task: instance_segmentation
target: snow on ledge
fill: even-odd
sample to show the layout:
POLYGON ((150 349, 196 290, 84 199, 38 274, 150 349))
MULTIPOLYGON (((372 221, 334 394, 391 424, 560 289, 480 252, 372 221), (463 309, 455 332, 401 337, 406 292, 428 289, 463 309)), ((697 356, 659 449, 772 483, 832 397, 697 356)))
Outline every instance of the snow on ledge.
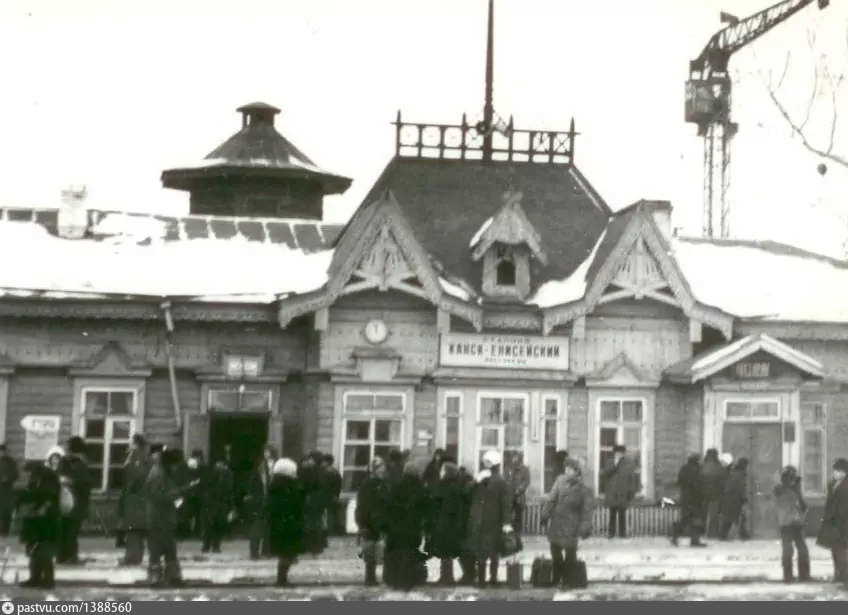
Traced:
POLYGON ((481 226, 471 239, 469 244, 469 248, 473 249, 479 242, 485 232, 486 232, 493 222, 494 218, 490 216, 481 226))
POLYGON ((591 252, 570 276, 562 280, 549 281, 541 285, 535 294, 527 303, 534 304, 543 309, 576 301, 584 297, 586 290, 586 276, 606 233, 606 228, 601 234, 591 252))
POLYGON ((468 301, 471 299, 471 295, 464 289, 458 285, 449 281, 444 278, 440 277, 439 280, 441 286, 444 291, 453 297, 458 298, 464 301, 468 301))

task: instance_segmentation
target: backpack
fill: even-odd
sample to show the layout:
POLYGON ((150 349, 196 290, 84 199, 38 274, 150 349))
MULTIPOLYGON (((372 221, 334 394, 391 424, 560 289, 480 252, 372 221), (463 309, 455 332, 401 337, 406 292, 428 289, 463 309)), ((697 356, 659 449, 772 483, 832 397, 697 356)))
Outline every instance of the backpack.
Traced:
POLYGON ((67 485, 61 484, 60 489, 59 507, 60 513, 64 516, 68 516, 73 512, 75 503, 73 493, 67 485))

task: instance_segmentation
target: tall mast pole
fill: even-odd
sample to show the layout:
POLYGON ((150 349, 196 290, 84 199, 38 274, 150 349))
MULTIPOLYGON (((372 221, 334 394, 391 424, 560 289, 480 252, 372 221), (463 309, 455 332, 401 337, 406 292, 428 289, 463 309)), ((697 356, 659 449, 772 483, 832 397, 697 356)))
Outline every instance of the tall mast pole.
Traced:
POLYGON ((494 116, 493 95, 493 0, 489 0, 488 9, 488 26, 487 41, 484 114, 483 122, 485 127, 485 131, 483 141, 483 161, 491 161, 492 157, 492 137, 494 116))

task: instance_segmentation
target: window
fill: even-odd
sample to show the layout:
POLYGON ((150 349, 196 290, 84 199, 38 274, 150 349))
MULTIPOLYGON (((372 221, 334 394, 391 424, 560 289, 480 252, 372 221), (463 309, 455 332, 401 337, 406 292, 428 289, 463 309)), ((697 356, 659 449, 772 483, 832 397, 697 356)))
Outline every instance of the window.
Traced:
POLYGON ((543 397, 543 469, 543 484, 544 492, 548 493, 552 488, 559 470, 556 453, 559 448, 558 438, 560 417, 559 408, 559 399, 555 397, 543 397))
POLYGON ((502 286, 511 287, 516 285, 516 267, 511 250, 504 248, 498 248, 497 253, 496 278, 496 286, 502 286))
POLYGON ((504 465, 508 464, 513 456, 518 455, 524 456, 526 406, 527 401, 526 396, 480 396, 479 401, 478 447, 478 469, 482 469, 482 458, 487 451, 494 450, 501 453, 504 465))
POLYGON ((208 392, 207 407, 209 411, 237 413, 267 413, 272 411, 272 392, 270 388, 264 389, 247 389, 243 386, 233 387, 210 388, 208 392))
POLYGON ((460 452, 461 454, 461 405, 462 399, 460 395, 456 394, 446 394, 444 400, 443 424, 442 433, 442 447, 448 456, 452 457, 458 464, 461 463, 460 452))
POLYGON ((634 460, 637 468, 637 473, 641 473, 642 447, 642 435, 644 423, 644 404, 642 400, 625 400, 605 399, 600 401, 600 417, 598 469, 599 473, 599 492, 603 492, 605 487, 603 470, 614 458, 613 449, 615 445, 621 444, 626 447, 628 456, 634 460))
POLYGON ((826 428, 826 409, 824 403, 811 402, 801 404, 801 425, 803 435, 801 457, 802 461, 801 465, 802 485, 805 492, 816 495, 825 493, 827 480, 825 426, 826 428))
POLYGON ((780 415, 778 401, 774 400, 755 400, 753 401, 728 401, 726 404, 726 419, 778 419, 780 415))
POLYGON ((86 443, 86 453, 94 489, 111 490, 120 489, 123 485, 123 465, 126 459, 131 438, 137 428, 138 402, 137 391, 133 389, 109 389, 83 388, 82 393, 82 408, 80 430, 80 435, 86 443))
POLYGON ((404 395, 392 393, 347 393, 344 397, 344 419, 342 449, 342 467, 343 491, 347 492, 356 491, 368 475, 369 465, 375 456, 386 458, 390 450, 394 448, 400 449, 403 443, 404 395))

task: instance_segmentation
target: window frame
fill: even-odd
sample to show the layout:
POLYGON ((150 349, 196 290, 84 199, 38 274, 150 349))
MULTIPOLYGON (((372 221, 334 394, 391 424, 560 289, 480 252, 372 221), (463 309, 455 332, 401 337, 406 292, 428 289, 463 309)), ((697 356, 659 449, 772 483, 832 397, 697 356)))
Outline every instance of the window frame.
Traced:
MULTIPOLYGON (((616 402, 620 404, 627 402, 640 402, 642 410, 640 437, 640 462, 638 466, 640 485, 640 491, 635 495, 646 497, 651 495, 653 484, 653 468, 648 466, 648 450, 650 434, 653 422, 649 415, 653 411, 648 397, 636 395, 617 395, 605 393, 596 396, 595 413, 595 424, 593 460, 594 470, 594 491, 596 496, 601 497, 603 494, 601 490, 601 476, 603 469, 600 464, 602 449, 600 438, 606 423, 603 419, 602 406, 604 402, 616 402)), ((624 428, 623 411, 617 426, 620 431, 617 435, 617 443, 621 443, 624 428)), ((650 460, 651 464, 653 458, 651 454, 650 460)), ((649 446, 653 446, 652 440, 649 446)))
POLYGON ((727 422, 760 423, 779 423, 783 421, 784 408, 780 396, 735 397, 729 396, 722 399, 722 408, 721 417, 722 421, 727 422), (778 406, 776 415, 755 417, 754 416, 738 417, 732 417, 728 416, 728 405, 733 403, 744 403, 752 405, 756 403, 774 403, 778 406))
MULTIPOLYGON (((543 393, 540 397, 540 411, 539 413, 541 422, 540 437, 540 492, 546 494, 551 491, 545 489, 545 450, 546 446, 547 424, 546 405, 548 400, 552 400, 556 401, 557 407, 557 414, 555 422, 555 451, 560 451, 564 449, 563 442, 563 424, 565 420, 563 409, 563 399, 561 395, 550 393, 543 393)), ((554 476, 554 483, 557 477, 554 476)))
POLYGON ((437 447, 446 450, 447 444, 447 423, 449 418, 455 418, 458 424, 457 431, 457 444, 456 461, 457 465, 462 465, 464 449, 463 444, 463 438, 464 396, 461 391, 450 390, 443 392, 440 396, 440 406, 438 418, 437 441, 437 447), (448 414, 447 404, 449 399, 458 399, 458 410, 456 416, 448 414))
MULTIPOLYGON (((347 466, 345 462, 345 447, 348 443, 347 432, 347 420, 369 421, 369 458, 373 461, 375 444, 375 420, 393 420, 400 423, 400 433, 398 447, 403 449, 407 440, 407 412, 410 403, 407 390, 370 388, 366 389, 345 389, 341 395, 340 420, 338 434, 339 471, 343 481, 346 468, 362 469, 358 466, 347 466), (386 396, 397 397, 401 399, 402 410, 380 409, 372 409, 364 411, 347 411, 347 399, 353 395, 386 396)), ((349 494, 356 491, 342 491, 349 494)))
POLYGON ((815 497, 824 496, 827 492, 828 474, 827 441, 828 403, 821 401, 802 401, 799 405, 799 430, 800 434, 799 443, 799 469, 802 480, 802 487, 804 495, 815 497), (805 479, 806 463, 805 459, 806 453, 806 435, 807 431, 815 431, 820 434, 821 442, 821 483, 815 490, 811 489, 805 479), (822 412, 822 424, 805 423, 803 419, 804 415, 803 406, 821 406, 822 412))
MULTIPOLYGON (((478 392, 476 396, 476 412, 475 435, 473 467, 475 475, 480 471, 481 461, 481 428, 486 427, 492 428, 491 424, 482 424, 482 402, 483 398, 504 400, 509 399, 519 399, 523 401, 523 417, 522 448, 521 452, 523 461, 526 465, 528 458, 528 443, 530 435, 531 405, 530 394, 513 391, 506 391, 484 390, 478 392)), ((503 436, 500 442, 500 452, 503 459, 505 448, 505 426, 502 421, 498 425, 503 436)), ((486 448, 491 451, 491 446, 486 448)))
POLYGON ((104 451, 100 483, 91 490, 100 493, 105 493, 116 490, 108 487, 110 445, 112 441, 113 423, 124 421, 130 422, 128 442, 135 433, 143 433, 144 425, 145 394, 145 379, 127 378, 79 378, 74 381, 74 402, 71 423, 71 434, 86 439, 85 434, 87 430, 85 408, 85 397, 87 393, 102 393, 127 392, 132 393, 133 405, 131 415, 118 417, 104 416, 104 434, 102 439, 98 438, 98 443, 102 443, 104 451))
POLYGON ((211 412, 219 412, 223 414, 260 414, 277 415, 277 402, 279 394, 279 386, 271 384, 266 385, 262 384, 230 384, 221 382, 205 384, 202 388, 202 413, 207 414, 211 412), (242 404, 242 396, 246 393, 254 393, 257 392, 268 393, 268 407, 267 411, 244 411, 240 409, 242 404), (216 392, 233 392, 238 393, 238 405, 236 410, 229 411, 225 410, 220 411, 215 409, 211 404, 211 395, 216 392))

